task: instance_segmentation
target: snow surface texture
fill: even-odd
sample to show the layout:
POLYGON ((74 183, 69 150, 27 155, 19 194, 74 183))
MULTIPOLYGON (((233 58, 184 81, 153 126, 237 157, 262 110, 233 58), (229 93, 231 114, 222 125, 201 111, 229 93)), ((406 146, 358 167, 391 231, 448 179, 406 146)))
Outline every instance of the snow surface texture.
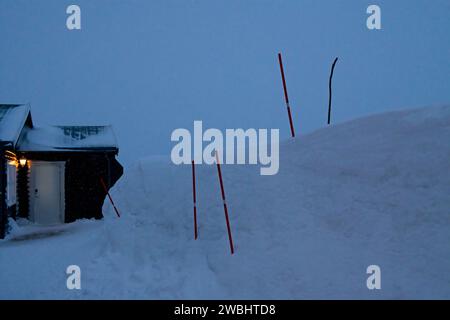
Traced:
POLYGON ((450 107, 435 107, 377 115, 322 129, 308 135, 282 143, 280 151, 280 172, 274 176, 260 176, 258 166, 223 166, 223 174, 236 250, 235 256, 230 256, 216 166, 197 166, 199 239, 193 241, 191 166, 173 166, 168 159, 143 159, 130 168, 111 193, 122 214, 120 219, 116 218, 110 205, 105 201, 105 219, 101 221, 81 221, 62 227, 40 229, 35 226, 14 226, 10 238, 0 242, 0 298, 225 298, 290 299, 313 298, 375 299, 382 298, 450 298, 450 107), (66 267, 71 264, 80 265, 82 272, 82 290, 66 290, 66 267), (380 265, 382 274, 381 290, 368 290, 366 286, 366 268, 373 264, 380 265))

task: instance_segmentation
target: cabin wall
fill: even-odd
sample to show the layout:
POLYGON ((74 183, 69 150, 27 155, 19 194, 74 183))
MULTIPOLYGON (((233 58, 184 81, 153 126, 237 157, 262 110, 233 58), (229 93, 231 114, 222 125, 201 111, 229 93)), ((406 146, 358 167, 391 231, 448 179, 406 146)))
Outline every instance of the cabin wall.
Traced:
POLYGON ((29 173, 28 166, 24 167, 18 167, 17 172, 16 182, 17 212, 17 217, 24 218, 29 218, 29 173))
POLYGON ((77 219, 84 218, 94 218, 99 219, 103 217, 102 208, 106 193, 101 183, 101 178, 107 184, 111 179, 109 172, 111 158, 106 155, 95 155, 83 155, 69 158, 66 163, 66 222, 71 222, 77 219))
MULTIPOLYGON (((115 158, 115 153, 99 152, 93 153, 89 152, 67 153, 34 153, 23 153, 22 156, 30 160, 30 166, 33 167, 33 161, 65 161, 65 223, 72 222, 77 219, 86 218, 88 219, 93 218, 99 219, 103 217, 102 208, 106 193, 100 181, 102 177, 109 190, 120 177, 123 173, 123 168, 115 158)), ((18 198, 19 208, 18 215, 24 217, 29 215, 29 179, 28 168, 23 168, 19 171, 17 180, 18 190, 18 198)))

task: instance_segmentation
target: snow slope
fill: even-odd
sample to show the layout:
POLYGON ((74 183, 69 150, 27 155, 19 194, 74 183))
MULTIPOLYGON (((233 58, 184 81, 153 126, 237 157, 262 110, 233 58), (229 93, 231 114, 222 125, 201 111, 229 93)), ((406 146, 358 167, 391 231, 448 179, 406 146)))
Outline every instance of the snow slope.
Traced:
POLYGON ((126 170, 126 174, 114 189, 113 198, 122 212, 122 218, 116 218, 109 204, 105 203, 105 219, 101 221, 80 221, 52 231, 31 226, 15 227, 9 240, 0 241, 0 298, 227 298, 289 299, 294 298, 357 298, 368 299, 391 298, 450 298, 450 107, 434 107, 377 115, 322 129, 308 135, 282 143, 280 151, 280 170, 276 176, 260 176, 258 166, 223 166, 223 173, 236 249, 235 256, 230 256, 216 168, 212 166, 197 166, 199 240, 193 241, 191 174, 189 166, 173 166, 168 158, 150 158, 141 160, 126 170), (82 271, 82 291, 67 291, 65 268, 71 264, 78 264, 82 271), (373 264, 380 265, 382 274, 382 290, 369 291, 366 286, 366 268, 373 264), (23 236, 30 233, 41 232, 40 236, 23 236))

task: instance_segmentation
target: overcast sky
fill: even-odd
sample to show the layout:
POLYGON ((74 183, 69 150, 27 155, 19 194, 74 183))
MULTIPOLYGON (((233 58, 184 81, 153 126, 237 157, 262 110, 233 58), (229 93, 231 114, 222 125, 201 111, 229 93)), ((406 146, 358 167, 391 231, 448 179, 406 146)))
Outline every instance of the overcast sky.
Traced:
POLYGON ((329 69, 335 56, 339 57, 334 79, 333 122, 340 122, 369 114, 398 109, 450 103, 450 0, 369 1, 357 0, 266 1, 262 0, 220 1, 95 0, 83 1, 44 0, 38 1, 0 0, 0 103, 31 102, 35 124, 113 124, 120 144, 120 159, 125 163, 147 155, 168 154, 174 144, 170 140, 171 132, 178 127, 192 128, 194 120, 203 120, 205 128, 280 128, 282 139, 290 136, 276 54, 282 51, 295 128, 300 135, 326 125, 329 69), (379 4, 382 15, 382 31, 369 31, 366 26, 366 10, 369 4, 379 4), (81 7, 81 30, 69 31, 66 27, 66 7, 74 3, 81 7))

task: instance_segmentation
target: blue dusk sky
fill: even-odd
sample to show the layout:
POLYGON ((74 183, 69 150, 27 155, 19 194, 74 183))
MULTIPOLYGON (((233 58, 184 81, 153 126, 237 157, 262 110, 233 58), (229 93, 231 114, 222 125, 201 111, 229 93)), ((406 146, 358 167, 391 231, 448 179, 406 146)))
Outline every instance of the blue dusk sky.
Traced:
POLYGON ((450 103, 450 0, 417 1, 310 0, 275 1, 255 0, 225 1, 189 0, 185 1, 129 0, 49 1, 0 0, 0 103, 31 103, 35 125, 60 124, 113 124, 120 145, 120 158, 125 164, 147 155, 168 154, 174 144, 170 140, 171 131, 181 127, 192 129, 194 120, 203 120, 203 128, 279 128, 282 139, 290 137, 277 58, 277 53, 282 51, 288 88, 296 131, 301 135, 326 125, 329 69, 334 58, 339 57, 334 76, 333 124, 370 114, 399 109, 450 103), (368 30, 366 26, 367 8, 372 3, 381 7, 382 30, 368 30), (66 29, 66 7, 75 3, 81 7, 81 30, 66 29))

